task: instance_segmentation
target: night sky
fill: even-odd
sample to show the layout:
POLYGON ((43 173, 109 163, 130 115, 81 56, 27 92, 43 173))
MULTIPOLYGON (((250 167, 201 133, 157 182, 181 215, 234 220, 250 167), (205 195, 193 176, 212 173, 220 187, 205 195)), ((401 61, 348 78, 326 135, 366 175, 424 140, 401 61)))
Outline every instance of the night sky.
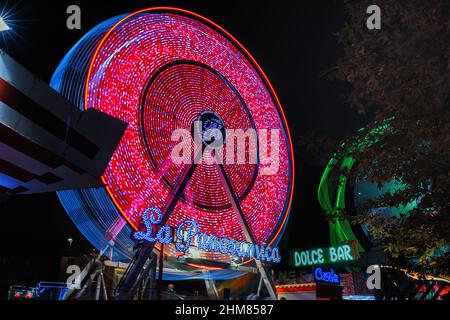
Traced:
MULTIPOLYGON (((222 1, 99 1, 95 0, 85 1, 39 1, 28 1, 1 1, 1 7, 12 8, 12 17, 15 21, 14 34, 10 33, 0 43, 4 50, 47 83, 60 61, 73 45, 94 26, 112 16, 154 6, 173 6, 191 10, 208 18, 226 29, 246 47, 262 67, 276 90, 286 113, 294 144, 296 168, 294 201, 288 226, 280 245, 286 262, 289 247, 309 248, 328 245, 328 226, 320 211, 316 196, 317 187, 323 168, 316 157, 301 147, 301 137, 309 132, 338 137, 364 126, 367 120, 357 115, 342 103, 346 88, 341 84, 329 82, 321 74, 339 58, 340 52, 334 34, 339 31, 345 19, 342 1, 222 1), (82 30, 67 30, 66 25, 66 7, 71 4, 80 5, 82 13, 82 30)), ((16 257, 16 279, 9 276, 9 282, 18 281, 33 285, 36 280, 55 280, 58 270, 58 257, 62 254, 76 254, 89 251, 91 247, 72 223, 54 193, 29 196, 17 196, 0 204, 0 257, 16 257), (66 240, 71 236, 75 241, 70 249, 66 240)), ((1 285, 6 285, 3 278, 1 285)))

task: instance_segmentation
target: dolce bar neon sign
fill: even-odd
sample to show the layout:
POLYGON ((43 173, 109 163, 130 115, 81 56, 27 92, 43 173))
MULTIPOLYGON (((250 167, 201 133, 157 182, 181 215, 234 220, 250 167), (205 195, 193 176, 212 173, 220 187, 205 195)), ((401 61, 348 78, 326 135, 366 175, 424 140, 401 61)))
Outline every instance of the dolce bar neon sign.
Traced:
POLYGON ((321 248, 309 250, 291 250, 291 263, 296 267, 311 266, 318 265, 351 261, 355 260, 355 255, 350 245, 346 244, 337 247, 321 248))
POLYGON ((274 248, 269 246, 259 245, 247 242, 240 242, 231 238, 220 238, 214 235, 205 233, 199 233, 198 224, 192 220, 187 220, 181 223, 175 230, 168 226, 161 226, 154 236, 152 234, 155 226, 160 224, 162 218, 162 214, 160 210, 156 208, 149 208, 142 213, 142 220, 145 226, 145 231, 135 231, 132 236, 135 240, 141 241, 158 242, 164 244, 174 243, 177 250, 184 253, 188 251, 191 246, 195 246, 200 250, 225 254, 230 254, 234 256, 250 259, 255 259, 270 262, 279 263, 281 259, 278 248, 274 248))

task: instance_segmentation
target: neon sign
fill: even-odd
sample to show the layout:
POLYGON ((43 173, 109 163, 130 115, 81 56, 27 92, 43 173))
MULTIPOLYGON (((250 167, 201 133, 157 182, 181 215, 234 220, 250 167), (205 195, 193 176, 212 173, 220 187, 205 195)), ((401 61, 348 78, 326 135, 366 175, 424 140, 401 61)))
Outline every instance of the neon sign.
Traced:
POLYGON ((175 229, 168 226, 160 226, 159 229, 155 226, 159 225, 162 219, 162 214, 160 210, 156 208, 149 208, 142 213, 142 220, 145 226, 145 231, 137 231, 133 233, 132 237, 136 240, 140 241, 157 242, 164 244, 175 243, 176 249, 180 252, 187 253, 192 246, 196 247, 200 250, 225 254, 230 254, 237 257, 260 260, 268 262, 280 263, 281 259, 278 248, 274 248, 269 246, 259 245, 247 242, 241 242, 231 238, 221 238, 215 235, 204 233, 199 233, 199 228, 197 223, 192 220, 187 220, 183 222, 175 229), (158 229, 156 233, 154 229, 158 229))
POLYGON ((291 250, 291 264, 297 267, 311 266, 344 262, 352 261, 357 259, 357 255, 353 249, 351 245, 346 244, 336 247, 322 248, 307 250, 291 250))
POLYGON ((325 271, 321 268, 319 267, 314 270, 314 278, 316 282, 323 282, 333 284, 340 284, 340 278, 339 274, 336 274, 333 269, 328 270, 330 271, 325 271))

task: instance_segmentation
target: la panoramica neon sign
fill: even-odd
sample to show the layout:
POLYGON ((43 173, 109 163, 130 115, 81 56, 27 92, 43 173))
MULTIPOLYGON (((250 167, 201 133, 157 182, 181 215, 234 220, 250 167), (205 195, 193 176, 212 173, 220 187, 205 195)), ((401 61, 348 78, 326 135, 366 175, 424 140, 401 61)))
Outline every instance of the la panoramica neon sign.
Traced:
POLYGON ((160 210, 156 208, 149 208, 142 213, 142 220, 145 227, 145 231, 137 231, 133 233, 132 237, 136 240, 140 241, 157 242, 164 244, 174 243, 178 252, 186 253, 192 246, 196 246, 200 250, 224 254, 231 254, 232 256, 250 259, 255 259, 268 262, 279 263, 281 259, 278 248, 239 241, 232 238, 226 238, 206 233, 199 233, 199 228, 197 223, 192 220, 187 220, 183 222, 175 229, 169 226, 161 226, 154 236, 153 231, 161 222, 162 218, 162 214, 160 210))

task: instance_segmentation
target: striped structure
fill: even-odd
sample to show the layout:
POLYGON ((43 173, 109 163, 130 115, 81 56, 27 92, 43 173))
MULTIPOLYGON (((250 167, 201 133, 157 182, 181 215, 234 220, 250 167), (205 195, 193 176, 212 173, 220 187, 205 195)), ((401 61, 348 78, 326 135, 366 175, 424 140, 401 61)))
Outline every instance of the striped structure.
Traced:
POLYGON ((0 52, 0 193, 13 194, 26 194, 46 192, 72 188, 84 188, 102 185, 100 178, 126 127, 125 123, 96 110, 81 111, 3 52, 0 52))

